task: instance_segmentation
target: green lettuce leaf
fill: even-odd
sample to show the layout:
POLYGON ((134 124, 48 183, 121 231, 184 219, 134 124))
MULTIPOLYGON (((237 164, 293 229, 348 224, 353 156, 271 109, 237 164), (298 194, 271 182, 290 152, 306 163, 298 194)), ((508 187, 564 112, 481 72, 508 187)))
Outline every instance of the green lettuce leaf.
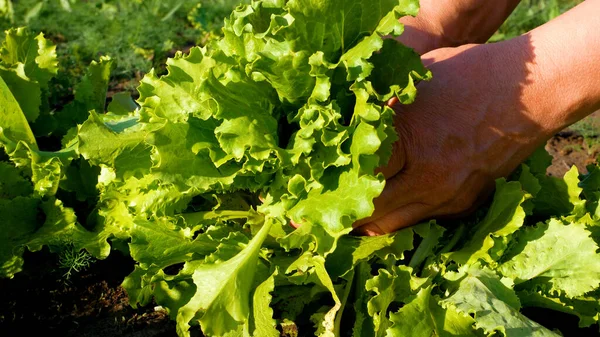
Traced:
MULTIPOLYGON (((386 336, 388 329, 393 323, 386 315, 391 304, 395 302, 408 303, 411 296, 416 294, 429 281, 426 279, 420 279, 412 275, 413 270, 409 267, 403 266, 398 267, 392 266, 390 270, 384 269, 380 269, 377 276, 374 277, 366 282, 366 290, 376 293, 368 302, 367 306, 369 315, 373 317, 375 336, 386 336)), ((399 316, 396 320, 398 323, 399 316)))
POLYGON ((513 279, 515 283, 533 289, 540 285, 545 291, 563 293, 570 298, 579 296, 596 289, 600 286, 600 254, 597 253, 598 247, 583 224, 577 223, 570 223, 566 225, 555 219, 551 219, 547 224, 540 224, 536 227, 526 229, 516 235, 516 242, 509 253, 511 258, 497 268, 506 277, 513 279))
POLYGON ((580 195, 583 189, 578 186, 579 182, 579 172, 574 165, 570 171, 566 173, 563 179, 553 177, 539 176, 537 177, 540 183, 541 187, 534 201, 534 213, 539 214, 559 216, 571 214, 577 216, 583 215, 585 202, 580 199, 580 195))
POLYGON ((43 123, 51 123, 56 125, 56 130, 52 130, 46 125, 36 125, 37 129, 43 130, 47 133, 53 132, 57 132, 62 135, 75 125, 83 123, 87 118, 92 110, 98 113, 104 112, 107 92, 113 62, 110 57, 104 56, 97 61, 92 61, 82 79, 74 88, 74 100, 63 107, 63 109, 55 114, 55 121, 42 120, 43 123))
MULTIPOLYGON (((34 148, 37 149, 37 143, 25 116, 19 104, 13 95, 11 91, 2 78, 0 76, 0 133, 1 135, 14 143, 22 141, 34 148)), ((11 148, 5 148, 8 153, 14 151, 16 146, 12 145, 11 148)), ((2 146, 7 147, 6 141, 2 141, 2 146)))
POLYGON ((270 306, 272 297, 270 293, 274 291, 275 285, 274 278, 278 275, 278 271, 275 271, 271 276, 257 287, 253 297, 253 316, 255 325, 255 329, 252 336, 259 337, 277 337, 281 335, 276 328, 276 322, 273 318, 273 310, 270 306))
POLYGON ((502 238, 512 234, 516 231, 523 225, 526 214, 522 205, 528 197, 521 187, 520 182, 509 182, 501 179, 496 182, 496 192, 491 206, 483 221, 475 226, 473 235, 460 250, 448 254, 449 258, 462 264, 472 264, 481 259, 488 262, 493 262, 493 258, 489 254, 489 250, 499 243, 494 238, 502 238))
POLYGON ((581 327, 588 327, 596 323, 600 320, 600 302, 596 296, 588 296, 572 299, 567 298, 563 296, 555 296, 536 291, 522 290, 517 293, 524 307, 534 307, 545 308, 564 313, 575 315, 580 318, 579 325, 581 327))
POLYGON ((42 97, 47 95, 49 81, 57 75, 58 65, 55 46, 44 38, 43 33, 36 36, 25 28, 17 28, 6 31, 6 37, 0 49, 0 75, 11 89, 15 97, 19 103, 28 121, 32 122, 36 120, 40 114, 40 107, 42 103, 42 97))
POLYGON ((342 276, 354 269, 357 264, 363 261, 369 261, 376 253, 385 259, 389 254, 393 255, 396 260, 403 260, 403 252, 412 250, 413 238, 413 229, 405 229, 392 234, 369 237, 343 236, 338 243, 338 247, 332 254, 328 256, 326 265, 328 272, 333 278, 342 276))
POLYGON ((360 262, 355 269, 354 283, 355 281, 354 298, 355 296, 353 307, 355 314, 355 318, 352 330, 352 336, 371 337, 375 337, 375 325, 372 317, 368 310, 368 302, 372 294, 366 289, 366 284, 372 276, 371 273, 371 266, 366 262, 360 262))
POLYGON ((436 296, 431 293, 432 289, 430 286, 421 290, 411 299, 396 313, 390 313, 390 319, 393 324, 387 331, 387 337, 404 336, 438 336, 442 337, 457 336, 479 336, 473 327, 475 322, 471 317, 451 306, 445 308, 440 305, 436 296))
POLYGON ((245 248, 233 257, 225 261, 217 263, 205 263, 201 261, 195 261, 187 262, 179 274, 174 276, 170 276, 163 273, 154 278, 155 286, 155 293, 159 304, 166 305, 176 319, 178 333, 183 336, 189 336, 189 328, 192 321, 199 322, 204 333, 209 336, 221 336, 229 332, 238 330, 248 321, 250 313, 250 297, 254 289, 254 275, 256 274, 260 248, 268 234, 270 227, 267 223, 245 248), (174 286, 184 284, 188 285, 183 289, 174 286))
POLYGON ((482 329, 489 334, 498 331, 507 337, 520 336, 559 336, 519 313, 521 306, 519 299, 513 289, 509 288, 494 272, 476 266, 469 269, 459 282, 454 292, 447 298, 441 301, 442 307, 451 308, 465 315, 473 315, 476 329, 482 329))
POLYGON ((22 270, 24 262, 22 256, 26 248, 30 251, 38 251, 44 246, 56 247, 58 249, 67 244, 73 244, 77 250, 84 248, 88 233, 79 225, 72 209, 65 208, 61 201, 56 199, 51 199, 44 201, 35 198, 18 196, 12 199, 0 199, 0 211, 3 217, 0 228, 3 234, 0 238, 0 259, 2 263, 0 267, 0 276, 12 278, 14 274, 22 270), (38 218, 41 214, 46 219, 40 224, 38 218))

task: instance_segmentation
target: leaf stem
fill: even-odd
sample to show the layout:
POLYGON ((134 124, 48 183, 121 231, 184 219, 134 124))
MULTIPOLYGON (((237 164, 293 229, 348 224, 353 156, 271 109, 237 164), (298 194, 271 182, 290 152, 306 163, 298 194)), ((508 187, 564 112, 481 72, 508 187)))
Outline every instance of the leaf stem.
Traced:
POLYGON ((351 270, 346 277, 348 277, 347 281, 348 281, 341 299, 341 306, 338 312, 339 313, 336 317, 334 324, 334 332, 333 330, 335 336, 342 336, 340 331, 341 327, 341 323, 344 310, 350 293, 353 288, 353 283, 355 271, 351 270))
POLYGON ((248 219, 257 216, 258 214, 254 212, 250 211, 243 211, 223 210, 218 211, 202 212, 186 213, 182 214, 183 217, 188 225, 193 226, 208 220, 214 220, 216 219, 224 221, 231 220, 244 219, 248 219))

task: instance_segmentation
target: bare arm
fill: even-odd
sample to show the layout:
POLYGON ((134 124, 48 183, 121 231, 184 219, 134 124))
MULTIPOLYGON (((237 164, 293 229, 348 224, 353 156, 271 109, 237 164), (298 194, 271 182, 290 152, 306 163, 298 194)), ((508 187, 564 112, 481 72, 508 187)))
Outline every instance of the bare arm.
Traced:
POLYGON ((421 0, 421 9, 417 18, 405 17, 400 20, 406 27, 405 33, 400 37, 400 41, 414 49, 421 54, 443 47, 453 47, 469 43, 485 43, 502 24, 521 0, 421 0))
POLYGON ((538 105, 536 119, 546 128, 553 133, 583 118, 594 111, 600 109, 600 20, 598 16, 600 12, 600 0, 588 0, 556 19, 515 40, 512 44, 517 44, 523 40, 529 39, 534 57, 534 61, 530 67, 536 87, 532 89, 529 106, 532 111, 537 110, 533 105, 538 105))

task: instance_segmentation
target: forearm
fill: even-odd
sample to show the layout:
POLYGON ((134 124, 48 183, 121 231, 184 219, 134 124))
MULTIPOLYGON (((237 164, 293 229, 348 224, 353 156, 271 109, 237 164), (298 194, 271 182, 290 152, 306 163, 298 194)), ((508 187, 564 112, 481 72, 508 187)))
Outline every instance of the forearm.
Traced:
POLYGON ((498 0, 493 1, 471 0, 421 0, 421 9, 417 17, 405 17, 400 20, 405 26, 405 33, 400 38, 401 42, 415 49, 418 53, 422 54, 438 48, 458 46, 469 43, 485 43, 501 25, 521 0, 498 0))
POLYGON ((552 134, 577 121, 600 108, 600 21, 595 13, 600 13, 600 0, 588 0, 563 15, 523 36, 507 43, 514 53, 505 57, 514 58, 515 53, 522 55, 528 75, 523 84, 522 103, 531 116, 543 129, 552 134))
MULTIPOLYGON (((466 45, 456 48, 439 49, 423 56, 423 60, 430 68, 434 76, 432 81, 419 86, 419 96, 437 96, 435 101, 444 103, 429 107, 418 98, 415 104, 424 104, 413 108, 428 111, 422 118, 450 118, 459 119, 463 129, 459 133, 475 133, 469 143, 471 148, 460 151, 472 154, 471 160, 476 167, 490 167, 490 177, 497 178, 508 175, 537 148, 558 131, 600 108, 600 20, 595 19, 595 13, 600 12, 600 0, 588 0, 566 14, 527 34, 511 40, 492 44, 466 45), (464 111, 455 116, 438 116, 430 111, 438 111, 440 115, 447 111, 464 111)), ((456 130, 447 131, 448 142, 444 142, 444 129, 431 131, 439 137, 442 151, 452 152, 456 146, 456 130)), ((416 137, 424 131, 417 130, 411 133, 416 137)), ((433 124, 431 119, 422 124, 433 124)))

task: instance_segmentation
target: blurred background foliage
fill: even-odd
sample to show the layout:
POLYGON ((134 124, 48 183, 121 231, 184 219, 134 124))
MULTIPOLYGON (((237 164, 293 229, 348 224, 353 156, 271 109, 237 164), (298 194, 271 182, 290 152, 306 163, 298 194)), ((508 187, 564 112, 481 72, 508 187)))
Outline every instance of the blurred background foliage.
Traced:
POLYGON ((584 0, 522 0, 515 10, 489 41, 494 42, 509 39, 523 34, 553 19, 583 1, 584 0))
POLYGON ((194 45, 202 45, 213 35, 219 35, 224 17, 239 4, 239 0, 0 0, 0 29, 5 30, 11 27, 28 26, 33 32, 43 32, 45 36, 56 44, 61 68, 53 87, 53 91, 59 91, 58 96, 64 96, 64 91, 69 91, 78 82, 92 60, 96 60, 103 55, 109 55, 117 62, 112 74, 111 91, 133 90, 143 75, 155 67, 160 75, 165 72, 164 65, 167 58, 173 56, 176 50, 185 50, 194 45))

